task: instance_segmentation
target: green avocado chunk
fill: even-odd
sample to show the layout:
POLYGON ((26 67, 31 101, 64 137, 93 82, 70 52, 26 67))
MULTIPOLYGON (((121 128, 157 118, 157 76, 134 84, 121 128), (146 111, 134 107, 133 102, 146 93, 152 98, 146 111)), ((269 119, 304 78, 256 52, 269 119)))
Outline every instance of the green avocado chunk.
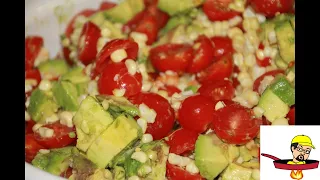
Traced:
POLYGON ((184 12, 190 9, 195 8, 201 5, 204 1, 205 0, 159 0, 158 3, 158 8, 163 11, 167 13, 171 16, 184 12))
POLYGON ((76 85, 68 81, 60 81, 57 83, 55 83, 52 89, 55 99, 58 105, 62 107, 64 109, 68 111, 77 111, 79 106, 78 97, 78 91, 76 85))
POLYGON ((44 77, 48 79, 54 79, 59 77, 64 74, 68 72, 69 68, 69 67, 65 60, 59 59, 52 59, 54 60, 49 60, 42 63, 38 66, 38 68, 40 72, 42 77, 44 77))

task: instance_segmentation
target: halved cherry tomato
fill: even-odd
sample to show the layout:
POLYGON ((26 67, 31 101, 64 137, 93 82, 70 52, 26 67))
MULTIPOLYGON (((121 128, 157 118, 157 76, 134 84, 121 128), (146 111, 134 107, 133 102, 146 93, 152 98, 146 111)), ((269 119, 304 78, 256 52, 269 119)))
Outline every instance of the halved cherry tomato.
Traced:
POLYGON ((70 59, 70 54, 71 52, 69 48, 68 47, 64 47, 62 48, 63 54, 63 56, 66 61, 69 65, 73 65, 74 62, 70 59))
POLYGON ((153 4, 155 5, 151 5, 147 7, 147 13, 151 14, 152 15, 156 18, 157 24, 158 29, 160 29, 164 27, 168 21, 170 17, 167 13, 164 12, 159 9, 158 10, 157 4, 153 4))
POLYGON ((78 43, 78 58, 84 65, 88 65, 89 64, 95 60, 97 53, 97 43, 101 33, 100 28, 90 21, 89 21, 84 24, 78 43))
POLYGON ((125 96, 127 97, 132 96, 137 94, 141 91, 142 83, 142 77, 140 73, 136 72, 136 74, 132 75, 128 73, 128 69, 123 61, 122 62, 116 63, 111 63, 107 65, 101 75, 101 76, 98 81, 98 89, 101 95, 102 94, 113 95, 113 90, 116 89, 125 89, 125 96))
POLYGON ((192 61, 189 65, 187 69, 188 72, 193 73, 199 72, 205 68, 213 61, 214 55, 212 52, 214 47, 213 44, 210 39, 205 36, 206 35, 202 35, 200 36, 199 36, 195 42, 194 49, 195 48, 196 48, 194 51, 194 57, 192 61), (195 47, 195 46, 199 45, 199 47, 195 47))
POLYGON ((214 113, 214 117, 212 123, 213 129, 218 137, 223 141, 230 144, 235 144, 239 145, 244 144, 256 137, 259 131, 260 126, 262 123, 261 119, 256 118, 252 118, 253 114, 252 110, 241 105, 236 103, 233 103, 217 110, 214 113))
POLYGON ((75 21, 78 16, 83 16, 88 17, 95 13, 96 11, 97 10, 90 9, 86 9, 82 11, 81 11, 74 16, 72 18, 69 22, 65 31, 65 34, 67 38, 70 38, 71 34, 73 33, 74 29, 73 25, 75 21))
POLYGON ((122 28, 122 32, 128 33, 130 32, 137 27, 138 24, 143 18, 147 12, 148 11, 143 10, 145 11, 142 11, 138 13, 131 19, 125 24, 124 25, 122 28))
POLYGON ((116 6, 117 4, 111 2, 105 1, 101 2, 101 3, 99 7, 99 11, 102 11, 110 9, 116 6))
POLYGON ((211 40, 213 43, 213 55, 215 58, 219 58, 225 54, 229 53, 233 53, 234 51, 232 44, 232 40, 230 38, 226 37, 212 37, 211 40))
POLYGON ((138 44, 132 40, 130 39, 114 39, 105 44, 101 51, 97 54, 96 65, 95 69, 93 73, 93 77, 95 77, 103 72, 103 70, 107 65, 110 60, 110 57, 113 52, 119 49, 123 49, 126 50, 127 56, 128 59, 132 59, 135 60, 138 54, 138 44))
POLYGON ((25 70, 29 70, 33 68, 35 59, 36 59, 40 51, 43 46, 44 42, 42 37, 38 36, 29 36, 25 38, 25 70))
POLYGON ((31 163, 31 162, 34 158, 40 149, 45 149, 45 147, 44 147, 37 142, 33 134, 26 134, 25 137, 25 161, 31 163))
POLYGON ((72 174, 72 170, 74 170, 70 167, 68 167, 68 169, 60 174, 60 177, 69 178, 72 174))
POLYGON ((261 67, 266 67, 270 65, 271 64, 270 60, 271 62, 271 58, 269 57, 265 57, 265 58, 261 60, 257 57, 256 58, 257 65, 259 65, 261 67))
POLYGON ((265 73, 259 77, 254 81, 253 87, 253 91, 260 93, 259 92, 259 87, 261 83, 262 80, 267 76, 273 76, 273 77, 277 75, 278 74, 284 73, 284 70, 278 69, 279 70, 275 70, 269 71, 265 73))
POLYGON ((154 93, 139 93, 138 95, 130 97, 129 100, 134 104, 139 105, 143 103, 153 110, 157 113, 156 118, 154 123, 148 123, 146 133, 150 133, 153 137, 153 139, 157 140, 162 138, 166 136, 172 130, 174 123, 174 111, 171 106, 169 102, 166 99, 159 95, 154 93))
POLYGON ((26 122, 26 125, 25 134, 29 134, 32 133, 33 134, 32 126, 33 127, 36 123, 32 120, 30 120, 26 122))
POLYGON ((27 70, 25 73, 25 79, 35 79, 37 82, 37 86, 41 81, 41 75, 39 70, 37 69, 29 69, 31 70, 27 70))
POLYGON ((134 30, 136 32, 138 32, 143 33, 147 35, 148 39, 146 43, 148 45, 150 45, 157 40, 157 36, 159 29, 157 23, 157 19, 153 15, 146 13, 141 21, 139 21, 139 22, 134 30))
POLYGON ((204 12, 207 16, 209 20, 214 21, 222 21, 230 19, 238 15, 241 15, 241 13, 236 11, 230 10, 228 7, 228 6, 231 1, 231 0, 226 1, 216 0, 206 0, 202 8, 204 12))
POLYGON ((290 110, 287 115, 287 118, 289 119, 288 123, 289 121, 289 125, 295 125, 295 106, 292 106, 290 109, 290 110))
POLYGON ((170 146, 169 152, 170 150, 170 153, 174 153, 180 155, 187 152, 193 151, 195 147, 195 143, 198 137, 198 133, 182 128, 180 128, 168 136, 169 140, 165 142, 170 146))
POLYGON ((185 44, 164 44, 166 45, 161 45, 154 48, 150 50, 150 54, 149 57, 153 65, 158 71, 163 72, 170 70, 177 72, 184 72, 193 58, 193 50, 192 46, 185 44))
POLYGON ((216 62, 213 63, 208 67, 202 71, 198 73, 197 78, 198 81, 201 82, 211 81, 218 80, 222 80, 225 78, 230 78, 231 75, 233 70, 233 63, 232 54, 230 53, 228 53, 219 58, 216 62))
POLYGON ((274 17, 277 12, 282 13, 287 13, 291 11, 292 11, 294 2, 294 0, 251 0, 251 5, 255 11, 255 12, 264 14, 267 17, 274 17))
POLYGON ((272 124, 268 119, 267 121, 266 117, 262 116, 261 120, 262 118, 262 124, 265 125, 271 125, 272 124))
POLYGON ((235 90, 231 81, 229 80, 217 80, 219 81, 214 81, 204 82, 199 89, 198 92, 202 95, 206 97, 210 98, 214 101, 229 99, 231 100, 234 96, 235 94, 235 90))
POLYGON ((159 0, 144 0, 144 3, 146 7, 147 7, 151 5, 157 5, 158 1, 159 0))
POLYGON ((166 164, 166 175, 168 179, 169 180, 204 180, 200 174, 192 174, 184 169, 178 166, 170 164, 168 161, 166 164))
POLYGON ((168 96, 170 97, 175 93, 179 93, 182 91, 180 89, 174 86, 167 85, 164 87, 159 88, 159 90, 164 90, 168 92, 168 96))
POLYGON ((178 114, 179 118, 178 121, 181 126, 186 129, 200 133, 204 132, 208 128, 209 124, 213 121, 214 116, 213 115, 215 104, 208 98, 204 96, 200 95, 195 95, 197 96, 191 96, 187 98, 183 101, 179 110, 178 109, 178 114))
POLYGON ((63 125, 58 122, 51 124, 47 124, 42 127, 53 129, 54 133, 54 135, 50 138, 45 138, 41 137, 39 133, 35 133, 35 138, 39 144, 49 149, 54 148, 61 148, 69 145, 76 141, 77 138, 76 137, 72 138, 69 137, 69 133, 76 133, 75 130, 75 128, 70 128, 67 126, 63 125))

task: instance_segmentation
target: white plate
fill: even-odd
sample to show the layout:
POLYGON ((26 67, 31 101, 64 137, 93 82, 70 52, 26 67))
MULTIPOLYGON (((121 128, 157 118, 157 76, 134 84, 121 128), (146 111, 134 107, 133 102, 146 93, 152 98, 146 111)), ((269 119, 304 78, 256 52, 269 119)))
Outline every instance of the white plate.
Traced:
MULTIPOLYGON (((41 35, 44 39, 44 46, 49 49, 50 57, 55 57, 60 50, 61 46, 60 47, 59 37, 60 33, 64 31, 66 24, 59 24, 54 12, 55 7, 62 6, 64 11, 67 12, 69 19, 75 14, 80 11, 86 8, 90 8, 97 9, 99 5, 103 0, 25 0, 25 25, 26 23, 25 32, 25 36, 30 35, 41 35)), ((42 180, 44 179, 49 180, 62 180, 63 178, 58 177, 45 172, 25 162, 25 180, 42 180)), ((112 2, 118 2, 115 0, 108 0, 112 2)))

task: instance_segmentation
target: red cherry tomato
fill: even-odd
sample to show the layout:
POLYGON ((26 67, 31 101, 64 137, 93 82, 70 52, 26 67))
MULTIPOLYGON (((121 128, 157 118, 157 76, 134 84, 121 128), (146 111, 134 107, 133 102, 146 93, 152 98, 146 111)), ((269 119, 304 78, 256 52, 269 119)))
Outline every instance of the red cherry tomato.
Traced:
POLYGON ((236 11, 230 10, 228 7, 228 6, 231 1, 212 0, 206 0, 202 8, 204 12, 207 16, 209 20, 214 21, 222 21, 230 19, 238 15, 241 15, 241 13, 236 11))
POLYGON ((235 90, 231 81, 227 80, 219 80, 217 81, 212 81, 203 83, 199 89, 198 92, 202 95, 212 99, 213 101, 217 101, 226 99, 230 99, 230 100, 234 97, 235 93, 235 90))
POLYGON ((105 1, 103 3, 102 1, 99 7, 99 10, 102 11, 110 9, 116 6, 117 4, 111 2, 105 1))
POLYGON ((138 54, 138 44, 132 40, 130 39, 127 40, 123 39, 114 39, 105 44, 101 51, 97 54, 96 65, 93 75, 95 77, 103 72, 103 70, 107 65, 110 60, 110 57, 113 52, 119 49, 123 49, 126 50, 127 56, 128 59, 132 59, 135 60, 138 54))
POLYGON ((262 60, 257 57, 256 58, 257 65, 259 65, 261 67, 266 67, 270 65, 271 63, 271 58, 270 57, 266 57, 262 59, 262 60))
POLYGON ((29 134, 25 135, 25 161, 31 163, 31 162, 34 158, 40 149, 45 149, 45 147, 44 147, 39 144, 38 143, 35 138, 33 134, 29 134))
POLYGON ((164 87, 159 88, 159 90, 164 90, 168 92, 168 96, 170 97, 175 93, 180 93, 181 91, 181 90, 174 86, 167 85, 164 87))
POLYGON ((212 41, 214 46, 213 53, 214 57, 217 58, 218 58, 224 55, 225 54, 230 53, 234 53, 234 50, 232 44, 232 40, 230 38, 226 37, 212 37, 211 40, 212 41))
POLYGON ((30 120, 26 122, 26 125, 25 134, 31 134, 29 133, 33 134, 32 126, 33 127, 36 123, 32 120, 30 120))
POLYGON ((274 17, 277 12, 282 13, 286 13, 291 12, 293 8, 294 0, 251 0, 251 5, 255 11, 255 12, 264 14, 267 17, 274 17))
POLYGON ((144 3, 146 7, 147 7, 151 5, 157 5, 158 1, 159 0, 144 0, 144 3))
POLYGON ((108 64, 102 73, 101 76, 98 81, 98 89, 101 95, 102 94, 113 95, 113 90, 116 89, 125 89, 125 96, 127 97, 132 96, 137 94, 141 91, 142 83, 142 77, 140 73, 136 73, 135 75, 128 74, 128 70, 124 62, 120 62, 118 63, 112 63, 108 64))
POLYGON ((174 124, 174 111, 171 106, 169 102, 166 99, 159 95, 154 93, 140 93, 137 95, 129 98, 130 101, 134 104, 139 105, 143 103, 153 110, 157 113, 156 118, 154 123, 148 123, 146 133, 150 133, 153 137, 153 139, 157 140, 162 138, 168 135, 172 129, 174 124))
POLYGON ((263 116, 262 117, 262 124, 265 125, 271 125, 272 123, 263 116))
POLYGON ((151 5, 147 7, 147 13, 151 14, 152 15, 156 18, 157 24, 158 29, 160 29, 164 27, 168 21, 170 17, 167 13, 164 12, 157 8, 157 4, 153 4, 155 5, 151 5))
POLYGON ((193 50, 192 46, 185 44, 164 44, 166 45, 161 45, 154 48, 150 50, 150 54, 149 57, 153 65, 158 71, 163 72, 170 70, 177 72, 181 72, 180 71, 184 72, 191 61, 192 61, 193 57, 193 50))
POLYGON ((70 38, 71 34, 73 33, 74 29, 73 25, 75 21, 78 16, 83 16, 88 17, 95 13, 96 11, 97 10, 90 9, 86 9, 82 11, 81 11, 74 16, 72 18, 69 22, 65 31, 65 34, 67 38, 70 38))
POLYGON ((203 35, 202 35, 198 37, 199 38, 195 41, 195 45, 199 44, 199 47, 195 47, 197 48, 194 52, 194 56, 193 60, 189 65, 187 69, 188 72, 193 73, 199 72, 205 68, 213 61, 214 55, 212 52, 214 47, 213 44, 210 39, 203 35))
POLYGON ((180 155, 187 152, 193 151, 195 147, 195 143, 198 137, 198 133, 182 128, 179 129, 175 131, 168 137, 169 139, 167 142, 167 143, 170 147, 169 151, 171 152, 169 153, 174 153, 180 155))
POLYGON ((292 106, 290 109, 290 110, 287 115, 287 118, 289 119, 288 123, 289 121, 289 125, 295 125, 295 106, 292 106))
POLYGON ((253 87, 253 91, 258 92, 260 91, 258 90, 262 80, 267 76, 271 76, 275 77, 278 74, 284 73, 284 70, 278 69, 279 70, 275 70, 269 71, 265 73, 259 77, 254 81, 253 87))
POLYGON ((192 96, 187 98, 183 101, 179 110, 178 109, 178 114, 179 118, 178 121, 183 128, 201 133, 207 130, 208 126, 213 120, 214 117, 213 114, 215 107, 214 103, 208 98, 201 95, 195 95, 197 96, 192 96))
POLYGON ((147 35, 148 39, 146 43, 148 45, 150 45, 157 40, 157 36, 159 29, 157 24, 157 20, 156 17, 155 17, 150 14, 146 13, 141 21, 139 22, 134 30, 136 32, 138 32, 143 33, 147 35))
POLYGON ((97 52, 97 42, 101 35, 100 34, 100 28, 90 21, 88 21, 88 22, 84 24, 78 43, 78 59, 85 65, 87 65, 91 63, 96 58, 97 52))
POLYGON ((76 133, 75 130, 75 128, 70 128, 57 122, 52 124, 47 124, 42 127, 53 129, 54 133, 54 135, 53 136, 49 138, 45 138, 41 137, 39 133, 35 133, 35 138, 39 144, 49 149, 54 148, 61 148, 69 145, 76 141, 77 138, 76 137, 72 138, 69 137, 69 133, 76 133))
POLYGON ((230 144, 238 144, 238 145, 247 143, 255 137, 256 137, 259 131, 260 125, 262 124, 261 119, 256 118, 252 118, 253 114, 252 110, 241 105, 236 103, 225 106, 222 108, 215 111, 213 120, 212 125, 213 129, 218 137, 223 141, 230 144))
POLYGON ((38 36, 29 36, 25 38, 25 70, 29 70, 33 68, 35 59, 36 59, 40 51, 43 46, 44 42, 42 37, 38 36))
POLYGON ((63 47, 62 49, 63 53, 63 57, 69 65, 73 65, 75 63, 71 60, 70 55, 71 51, 70 50, 68 47, 63 47))
POLYGON ((213 63, 208 67, 202 71, 198 73, 197 78, 198 81, 202 83, 203 82, 209 81, 222 80, 225 78, 230 78, 231 75, 233 70, 233 63, 232 54, 230 53, 224 55, 215 62, 213 63))
POLYGON ((142 20, 145 15, 146 15, 147 11, 143 10, 145 11, 142 11, 138 13, 131 19, 125 24, 124 25, 122 28, 122 32, 128 33, 130 32, 137 27, 138 23, 142 20))
POLYGON ((166 175, 168 179, 169 180, 204 180, 200 174, 192 174, 184 169, 180 167, 173 165, 167 162, 166 165, 166 175))
POLYGON ((32 70, 27 70, 25 73, 25 79, 35 79, 37 82, 37 86, 41 81, 41 75, 39 70, 37 69, 30 69, 32 70))
POLYGON ((73 169, 70 167, 68 167, 65 171, 60 174, 60 177, 67 178, 68 178, 73 174, 72 171, 73 169))

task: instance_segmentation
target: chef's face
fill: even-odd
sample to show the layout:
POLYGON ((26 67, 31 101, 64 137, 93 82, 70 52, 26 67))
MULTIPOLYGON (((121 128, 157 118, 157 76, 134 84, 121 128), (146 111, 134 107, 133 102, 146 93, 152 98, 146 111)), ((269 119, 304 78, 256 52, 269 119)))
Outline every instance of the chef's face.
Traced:
POLYGON ((311 147, 309 146, 301 146, 299 143, 298 146, 296 148, 292 147, 293 158, 297 161, 304 161, 308 159, 311 151, 311 147))

